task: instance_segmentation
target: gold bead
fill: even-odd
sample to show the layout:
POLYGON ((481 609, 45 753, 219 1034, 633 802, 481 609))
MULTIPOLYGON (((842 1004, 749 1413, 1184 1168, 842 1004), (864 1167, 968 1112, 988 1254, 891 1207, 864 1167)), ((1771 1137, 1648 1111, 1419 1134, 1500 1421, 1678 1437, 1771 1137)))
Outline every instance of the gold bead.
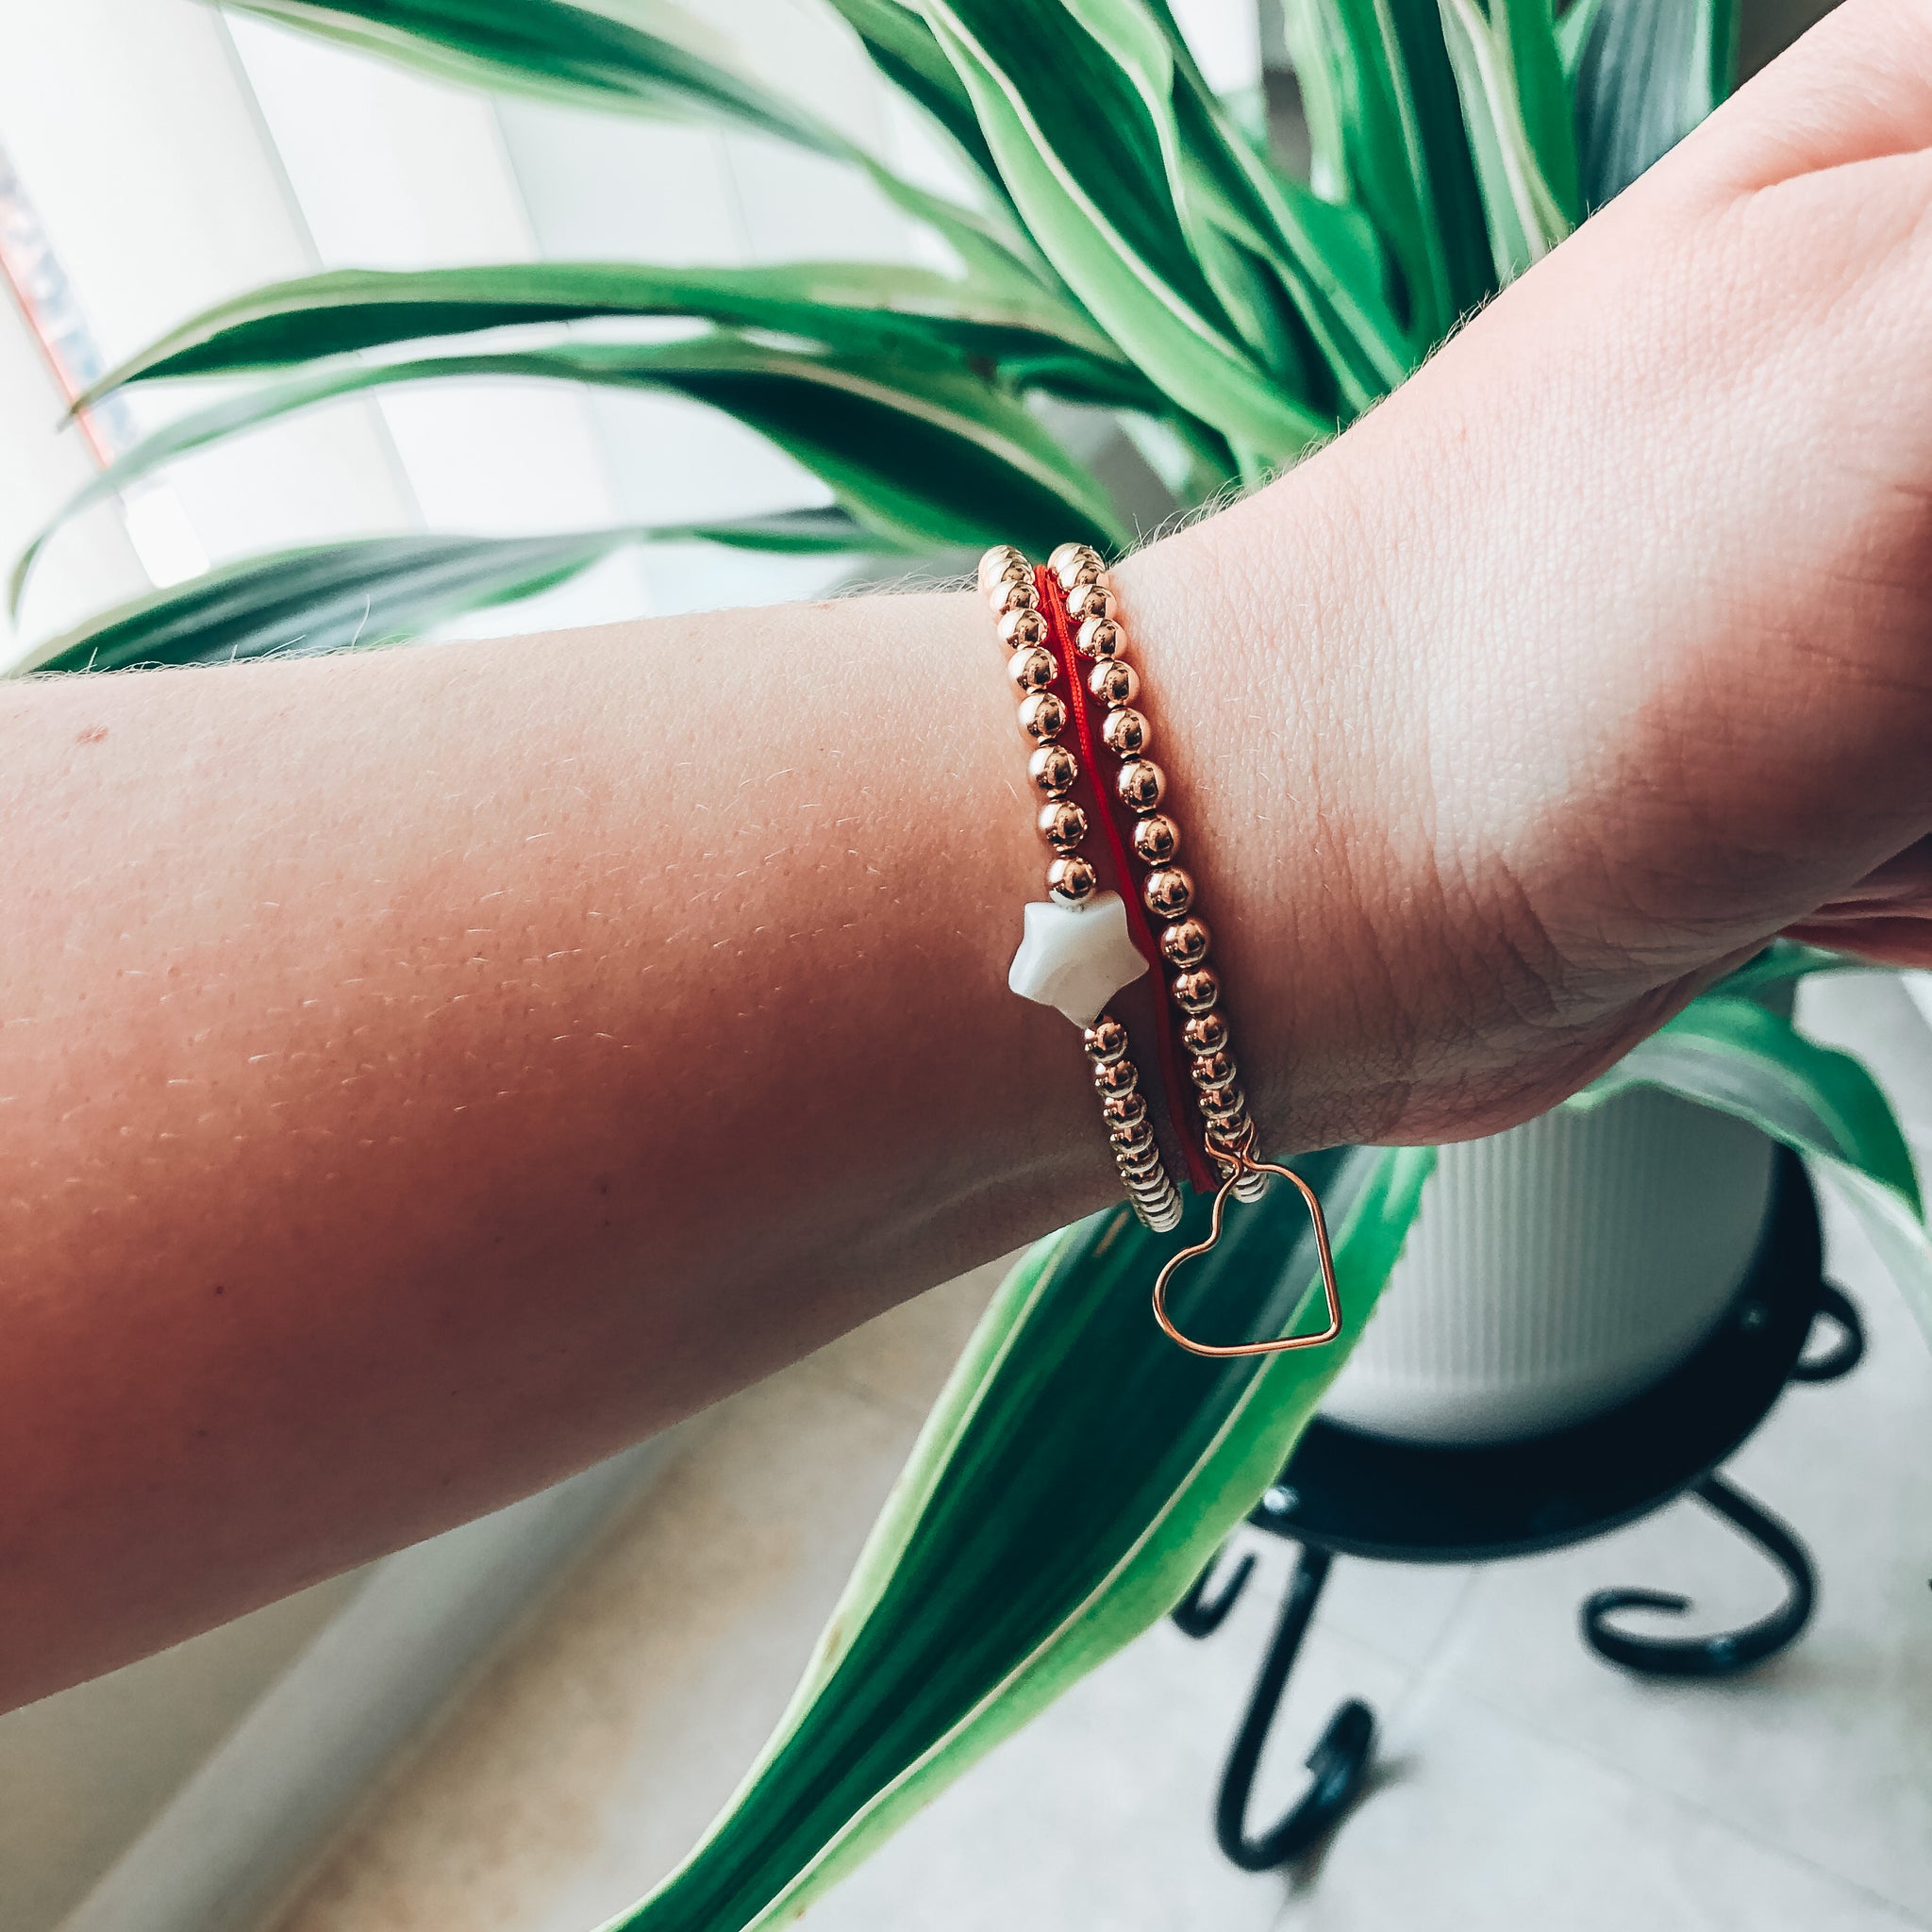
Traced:
POLYGON ((1081 583, 1070 590, 1067 600, 1067 609, 1070 618, 1080 623, 1113 620, 1118 616, 1118 602, 1113 592, 1105 581, 1097 579, 1081 583))
POLYGON ((1151 811, 1160 803, 1165 791, 1165 776, 1160 767, 1152 760, 1139 759, 1123 764, 1116 776, 1116 787, 1119 797, 1130 808, 1138 813, 1151 811))
POLYGON ((1058 675, 1058 665, 1051 652, 1040 646, 1030 646, 1016 651, 1008 661, 1008 674, 1022 690, 1030 691, 1043 689, 1053 683, 1058 675))
POLYGON ((1046 621, 1036 608, 1017 608, 1008 612, 999 619, 996 629, 1000 641, 1008 648, 1018 650, 1043 644, 1048 634, 1046 621))
POLYGON ((1120 1022, 1107 1014, 1103 1014, 1083 1032, 1083 1045, 1090 1058, 1098 1061, 1116 1060, 1124 1054, 1128 1045, 1127 1030, 1120 1022))
POLYGON ((1040 602, 1039 589, 1029 572, 1018 576, 1003 580, 995 584, 989 593, 989 602, 995 616, 1000 617, 1019 609, 1038 609, 1040 602))
POLYGON ((1015 570, 1029 575, 1031 572, 1024 555, 1014 546, 1003 543, 991 546, 982 554, 977 566, 977 584, 982 594, 990 594, 996 583, 1012 575, 1015 570))
POLYGON ((1201 1090, 1197 1094, 1197 1105, 1205 1118, 1219 1123, 1229 1122, 1243 1112, 1245 1108, 1244 1097, 1238 1087, 1201 1090))
POLYGON ((1056 901, 1068 906, 1078 906, 1091 897, 1097 885, 1097 874, 1090 862, 1078 857, 1067 857, 1055 859, 1048 867, 1046 880, 1049 892, 1056 901))
POLYGON ((1069 541, 1056 547, 1049 559, 1049 568, 1065 590, 1071 590, 1082 583, 1091 581, 1102 574, 1105 566, 1098 553, 1091 545, 1069 541))
POLYGON ((1204 1014, 1219 1003, 1220 990, 1218 977, 1211 968, 1200 967, 1176 974, 1172 983, 1173 996, 1184 1012, 1197 1015, 1204 1014))
POLYGON ((1019 723, 1024 733, 1037 743, 1042 743, 1058 736, 1066 724, 1066 710, 1062 700, 1051 691, 1035 691, 1023 700, 1018 708, 1019 723))
POLYGON ((1120 1094, 1137 1091, 1139 1085, 1138 1071, 1131 1060, 1121 1058, 1096 1063, 1091 1072, 1095 1089, 1104 1095, 1120 1094))
POLYGON ((1041 808, 1037 821, 1040 832, 1051 848, 1063 856, 1072 854, 1078 847, 1087 831, 1087 821, 1083 810, 1076 805, 1062 800, 1051 803, 1041 808))
POLYGON ((1204 922, 1195 917, 1189 917, 1164 928, 1159 935, 1160 949, 1167 961, 1174 966, 1189 967, 1200 964, 1208 956, 1210 942, 1209 930, 1204 922))
POLYGON ((1117 707, 1132 704, 1139 693, 1140 681, 1133 668, 1124 660, 1117 658, 1104 658, 1096 663, 1088 679, 1088 690, 1100 704, 1117 707))
POLYGON ((1129 1182, 1166 1179, 1164 1165, 1158 1150, 1150 1138, 1146 1144, 1131 1151, 1117 1149, 1115 1156, 1117 1168, 1124 1179, 1129 1182))
POLYGON ((1102 725, 1102 740, 1115 755, 1124 759, 1138 758, 1144 750, 1151 737, 1151 731, 1143 715, 1132 708, 1121 707, 1108 711, 1102 725))
POLYGON ((1171 862, 1178 852, 1180 841, 1178 827, 1171 818, 1162 813, 1153 813, 1139 820, 1133 829, 1133 844, 1137 857, 1150 866, 1164 866, 1171 862))
POLYGON ((1219 1088, 1228 1086, 1236 1076, 1236 1066, 1231 1055, 1222 1050, 1191 1058, 1189 1071, 1194 1084, 1201 1088, 1219 1088))
POLYGON ((1144 1119, 1131 1124, 1112 1125, 1109 1129, 1109 1140, 1118 1159, 1122 1155, 1135 1156, 1155 1146, 1152 1125, 1144 1119))
POLYGON ((1183 1025, 1183 1040, 1190 1052, 1198 1055, 1215 1054, 1226 1046, 1229 1036, 1224 1017, 1217 1011, 1206 1010, 1188 1019, 1183 1025))
POLYGON ((1108 1096, 1101 1102, 1102 1116, 1111 1124, 1120 1125, 1135 1124, 1145 1121, 1147 1110, 1145 1097, 1137 1091, 1129 1094, 1108 1096))
POLYGON ((1125 641, 1120 626, 1109 619, 1093 619, 1080 625, 1075 636, 1075 646, 1083 655, 1099 659, 1111 659, 1124 647, 1125 641))
POLYGON ((1070 790, 1078 778, 1079 766, 1073 753, 1061 744, 1043 744, 1030 755, 1027 767, 1029 778, 1038 790, 1049 799, 1058 799, 1070 790))
POLYGON ((1193 884, 1190 874, 1177 866, 1158 869, 1148 874, 1142 885, 1143 901, 1150 912, 1163 920, 1179 921, 1188 913, 1192 899, 1193 884))

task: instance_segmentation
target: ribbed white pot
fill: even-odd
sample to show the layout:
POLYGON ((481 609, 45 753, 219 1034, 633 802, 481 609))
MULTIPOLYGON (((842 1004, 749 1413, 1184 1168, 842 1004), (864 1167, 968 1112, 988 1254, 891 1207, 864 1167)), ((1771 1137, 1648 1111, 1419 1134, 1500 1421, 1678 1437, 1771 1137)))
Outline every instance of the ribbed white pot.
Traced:
POLYGON ((1557 1110, 1494 1138, 1443 1147, 1405 1252, 1359 1344, 1323 1405, 1325 1416, 1380 1435, 1448 1443, 1527 1438, 1589 1418, 1645 1388, 1691 1352, 1714 1326, 1748 1271, 1769 1204, 1774 1145, 1749 1126, 1664 1093, 1634 1092, 1587 1113, 1557 1110))

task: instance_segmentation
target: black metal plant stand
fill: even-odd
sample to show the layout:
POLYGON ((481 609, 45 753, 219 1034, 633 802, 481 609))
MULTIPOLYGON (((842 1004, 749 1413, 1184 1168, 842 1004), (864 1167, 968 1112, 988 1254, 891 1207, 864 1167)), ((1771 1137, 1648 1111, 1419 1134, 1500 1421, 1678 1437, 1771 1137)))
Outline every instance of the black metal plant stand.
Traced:
MULTIPOLYGON (((1685 1597, 1633 1588, 1600 1590, 1581 1607, 1582 1637, 1605 1660, 1647 1676, 1716 1677, 1747 1669, 1788 1646, 1807 1624, 1816 1585, 1808 1555, 1792 1531, 1716 1471, 1757 1426, 1790 1381, 1829 1381, 1849 1373, 1863 1354, 1862 1325, 1852 1303, 1824 1277, 1816 1200, 1797 1158, 1781 1152, 1764 1236, 1750 1272, 1718 1331, 1664 1380, 1613 1410, 1575 1427, 1521 1441, 1467 1447, 1395 1442, 1317 1419, 1249 1522, 1300 1545, 1277 1624, 1223 1774, 1216 1813, 1216 1838, 1226 1857, 1246 1871, 1269 1870, 1293 1860, 1325 1837, 1360 1790, 1374 1752, 1374 1720, 1366 1704, 1351 1699, 1337 1710, 1307 1760, 1311 1782, 1294 1808, 1266 1831, 1252 1832, 1246 1821, 1256 1773, 1307 1627, 1336 1556, 1409 1563, 1490 1561, 1550 1551, 1621 1528, 1690 1492, 1763 1550, 1783 1574, 1788 1593, 1772 1614, 1738 1631, 1689 1640, 1642 1636, 1617 1626, 1618 1611, 1684 1612, 1685 1597), (1814 1353, 1807 1345, 1821 1322, 1835 1333, 1814 1353)), ((1224 1622, 1255 1569, 1249 1554, 1217 1589, 1209 1567, 1172 1615, 1186 1635, 1206 1639, 1224 1622)))

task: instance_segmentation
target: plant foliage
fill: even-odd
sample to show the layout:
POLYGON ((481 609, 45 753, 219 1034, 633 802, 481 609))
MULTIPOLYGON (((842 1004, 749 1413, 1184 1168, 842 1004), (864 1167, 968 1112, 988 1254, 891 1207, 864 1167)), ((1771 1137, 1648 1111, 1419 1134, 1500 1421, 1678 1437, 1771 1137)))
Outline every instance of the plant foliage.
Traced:
MULTIPOLYGON (((1694 126, 1730 85, 1733 0, 1282 0, 1314 160, 1299 179, 1208 86, 1163 0, 825 0, 959 159, 958 199, 913 186, 808 109, 750 81, 693 20, 668 8, 545 0, 232 0, 242 9, 470 85, 539 92, 600 111, 694 118, 858 169, 950 252, 948 272, 830 260, 744 270, 575 261, 316 275, 262 289, 195 316, 105 377, 92 396, 192 376, 230 387, 149 436, 73 501, 67 515, 199 449, 298 411, 395 384, 485 378, 672 391, 730 414, 802 462, 834 506, 727 525, 608 530, 508 540, 403 535, 251 558, 109 613, 41 649, 25 668, 51 672, 227 659, 380 642, 555 582, 627 542, 696 538, 764 548, 936 555, 1003 541, 1127 543, 1133 521, 1047 405, 1098 408, 1161 460, 1179 507, 1291 463, 1389 392, 1459 323, 1694 126)), ((1213 1364, 1174 1351, 1147 1319, 1146 1287, 1168 1246, 1115 1209, 1051 1237, 1007 1281, 933 1413, 791 1708, 745 1785, 686 1863, 619 1924, 638 1932, 733 1932, 795 1914, 959 1769, 1169 1608, 1279 1470, 1393 1268, 1434 1158, 1428 1150, 1339 1150, 1307 1163, 1335 1223, 1347 1333, 1333 1350, 1213 1364)), ((1586 1108, 1646 1085, 1743 1117, 1838 1174, 1929 1320, 1932 1265, 1911 1159, 1880 1094, 1857 1063, 1807 1042, 1757 997, 1836 958, 1780 945, 1697 1004, 1570 1104, 1586 1108)), ((1279 1198, 1248 1211, 1178 1291, 1185 1325, 1213 1337, 1287 1331, 1307 1303, 1311 1265, 1298 1208, 1279 1198)), ((15 571, 16 606, 39 543, 15 571)))

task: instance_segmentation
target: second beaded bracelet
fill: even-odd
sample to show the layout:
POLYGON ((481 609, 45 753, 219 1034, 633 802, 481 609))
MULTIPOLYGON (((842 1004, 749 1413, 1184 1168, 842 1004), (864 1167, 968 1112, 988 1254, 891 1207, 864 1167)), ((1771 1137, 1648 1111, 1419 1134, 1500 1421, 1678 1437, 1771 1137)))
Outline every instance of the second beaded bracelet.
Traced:
POLYGON ((1198 911, 1195 880, 1178 862, 1181 830, 1166 806, 1167 774, 1148 754, 1153 735, 1104 559, 1090 545, 1061 544, 1039 574, 1012 546, 995 546, 980 559, 979 586, 991 604, 1020 698, 1019 725, 1033 744, 1028 772, 1042 797, 1039 829, 1055 855, 1047 869, 1048 902, 1025 907, 1025 937, 1008 977, 1015 992, 1058 1008, 1080 1025, 1121 1174, 1138 1216, 1158 1233, 1179 1226, 1182 1207, 1158 1144, 1128 1030, 1107 1004, 1157 965, 1163 992, 1155 1044, 1176 1138, 1198 1189, 1215 1192, 1208 1237, 1168 1257, 1153 1287, 1153 1313, 1165 1333, 1192 1354, 1219 1357, 1257 1356, 1322 1345, 1340 1335, 1342 1318, 1321 1201, 1293 1170, 1256 1156, 1256 1128, 1237 1076, 1208 926, 1198 911), (1236 1344, 1204 1344, 1183 1334, 1167 1313, 1166 1295, 1176 1270, 1218 1242, 1228 1198, 1257 1201, 1275 1176, 1297 1189, 1310 1215, 1327 1318, 1322 1333, 1236 1344), (1104 835, 1095 845, 1122 890, 1108 891, 1088 851, 1089 813, 1072 795, 1084 775, 1104 835), (1207 1167, 1178 1108, 1176 1062, 1185 1063, 1207 1167), (1062 741, 1071 725, 1079 753, 1062 741), (1094 726, 1088 700, 1101 712, 1094 726))

